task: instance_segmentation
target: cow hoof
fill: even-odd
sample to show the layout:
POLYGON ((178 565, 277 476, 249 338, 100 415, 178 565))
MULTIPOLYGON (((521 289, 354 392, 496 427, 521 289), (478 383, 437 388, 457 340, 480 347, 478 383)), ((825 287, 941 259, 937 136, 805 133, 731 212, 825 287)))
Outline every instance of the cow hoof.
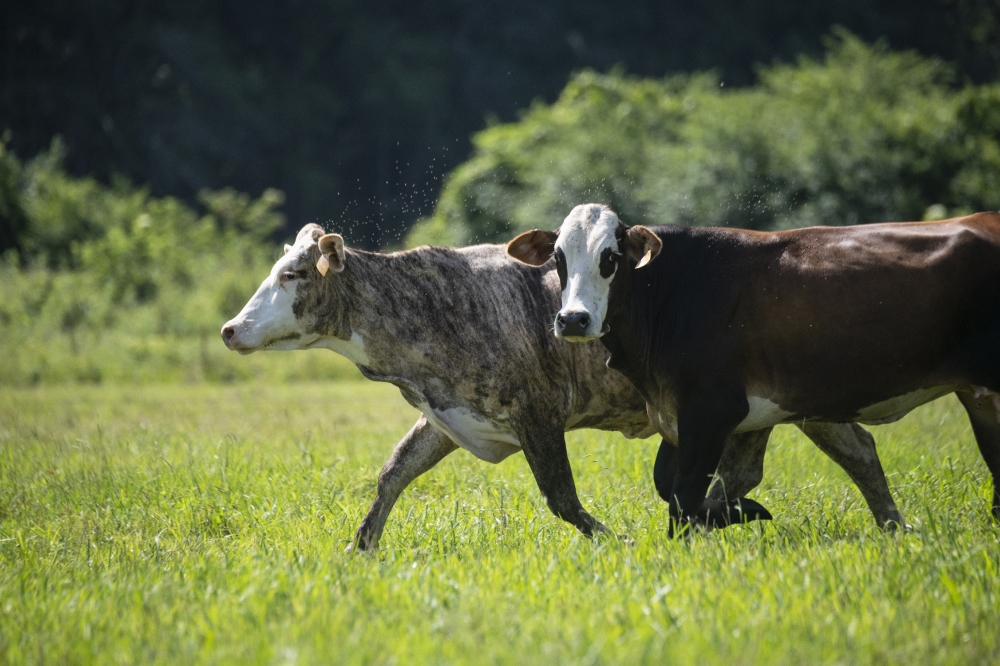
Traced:
POLYGON ((904 533, 912 531, 912 525, 907 524, 900 518, 899 520, 891 519, 886 521, 881 525, 881 529, 887 533, 897 533, 902 532, 904 533))
POLYGON ((363 553, 372 554, 377 548, 377 543, 371 544, 366 538, 360 537, 356 537, 344 550, 345 554, 356 553, 363 553))
POLYGON ((615 537, 615 533, 610 530, 601 522, 594 520, 593 523, 579 527, 580 531, 588 538, 599 538, 607 536, 615 537))
POLYGON ((673 539, 686 539, 691 537, 697 533, 706 533, 711 531, 711 527, 706 524, 696 517, 678 519, 671 517, 669 522, 668 531, 668 538, 673 539))
POLYGON ((635 540, 626 534, 614 534, 615 538, 624 545, 629 546, 635 546, 635 540))
POLYGON ((709 528, 723 528, 736 524, 741 524, 759 520, 772 520, 773 518, 769 511, 756 501, 746 498, 725 501, 708 499, 698 517, 698 522, 702 522, 709 528))
POLYGON ((593 528, 591 534, 585 535, 595 541, 609 539, 616 540, 629 545, 633 545, 634 541, 627 534, 619 534, 611 530, 599 522, 597 527, 593 528))
POLYGON ((768 510, 759 503, 749 498, 742 498, 730 501, 730 514, 731 522, 750 522, 758 520, 773 520, 773 517, 768 510))

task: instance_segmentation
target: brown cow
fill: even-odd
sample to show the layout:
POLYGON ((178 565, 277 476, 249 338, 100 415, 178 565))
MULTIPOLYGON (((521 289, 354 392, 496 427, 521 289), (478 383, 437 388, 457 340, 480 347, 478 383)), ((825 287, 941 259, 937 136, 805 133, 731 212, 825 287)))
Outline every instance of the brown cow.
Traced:
POLYGON ((735 229, 625 226, 609 207, 593 204, 575 207, 557 232, 528 232, 510 242, 509 254, 537 266, 554 254, 562 285, 562 307, 555 319, 555 335, 576 342, 599 337, 611 354, 609 366, 625 374, 647 401, 647 409, 665 439, 680 447, 670 497, 672 516, 678 520, 714 523, 702 506, 710 479, 728 435, 785 423, 887 423, 936 398, 954 392, 968 412, 981 453, 994 479, 993 516, 1000 517, 1000 214, 984 213, 940 222, 880 224, 767 233, 735 229))

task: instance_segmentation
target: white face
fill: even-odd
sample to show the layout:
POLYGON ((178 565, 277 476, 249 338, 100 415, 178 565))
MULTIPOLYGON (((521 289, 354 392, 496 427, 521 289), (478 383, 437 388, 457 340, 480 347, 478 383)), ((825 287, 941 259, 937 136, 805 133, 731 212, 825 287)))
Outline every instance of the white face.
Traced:
POLYGON ((293 306, 298 288, 303 281, 305 272, 310 268, 310 249, 317 244, 308 226, 301 231, 293 246, 286 246, 286 252, 273 266, 271 272, 239 314, 224 325, 222 332, 223 340, 230 349, 246 354, 262 350, 287 350, 302 349, 315 343, 320 336, 314 333, 306 333, 293 312, 293 306))
POLYGON ((603 336, 602 324, 606 315, 611 283, 621 258, 616 231, 620 223, 618 217, 610 208, 597 204, 584 204, 574 208, 560 227, 554 251, 562 285, 562 307, 555 320, 555 334, 570 341, 582 342, 603 336))

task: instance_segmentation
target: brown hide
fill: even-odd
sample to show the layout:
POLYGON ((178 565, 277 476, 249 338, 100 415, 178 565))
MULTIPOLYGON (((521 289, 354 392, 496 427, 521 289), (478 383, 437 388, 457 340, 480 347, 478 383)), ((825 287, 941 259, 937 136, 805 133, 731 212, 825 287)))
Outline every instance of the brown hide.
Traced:
MULTIPOLYGON (((697 513, 707 485, 704 478, 717 463, 725 436, 749 421, 762 428, 777 422, 872 422, 895 419, 920 402, 957 390, 964 402, 986 395, 984 413, 1000 388, 1000 214, 982 213, 940 222, 879 224, 837 228, 813 228, 771 233, 715 228, 652 227, 663 243, 661 255, 645 269, 623 264, 611 283, 603 342, 611 353, 610 366, 623 372, 649 401, 652 411, 677 417, 680 445, 678 469, 673 491, 672 512, 689 520, 697 513), (765 400, 782 411, 756 417, 773 421, 754 421, 752 398, 765 400)), ((984 426, 977 431, 978 442, 996 482, 1000 469, 1000 436, 984 426)), ((994 513, 999 516, 1000 497, 994 492, 994 513)))

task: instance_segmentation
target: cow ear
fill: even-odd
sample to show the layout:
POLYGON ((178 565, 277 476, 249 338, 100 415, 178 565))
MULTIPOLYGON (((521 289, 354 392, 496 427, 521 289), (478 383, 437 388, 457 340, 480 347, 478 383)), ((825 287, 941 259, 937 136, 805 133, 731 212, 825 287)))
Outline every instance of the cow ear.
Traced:
POLYGON ((508 255, 523 263, 534 266, 541 266, 552 256, 556 240, 558 236, 558 231, 532 230, 518 236, 508 243, 506 250, 508 255))
POLYGON ((327 234, 319 237, 318 244, 321 254, 316 266, 320 273, 325 276, 328 271, 332 269, 335 272, 340 272, 344 270, 345 252, 343 238, 338 234, 327 234))
POLYGON ((291 250, 293 246, 285 243, 283 253, 286 254, 291 250))
POLYGON ((311 241, 315 241, 325 234, 325 230, 317 224, 313 223, 308 223, 300 229, 296 237, 296 243, 306 237, 308 237, 311 241))
POLYGON ((660 252, 662 248, 662 242, 656 234, 645 226, 637 225, 627 229, 624 239, 624 249, 630 260, 636 262, 636 268, 641 268, 651 262, 660 252))

